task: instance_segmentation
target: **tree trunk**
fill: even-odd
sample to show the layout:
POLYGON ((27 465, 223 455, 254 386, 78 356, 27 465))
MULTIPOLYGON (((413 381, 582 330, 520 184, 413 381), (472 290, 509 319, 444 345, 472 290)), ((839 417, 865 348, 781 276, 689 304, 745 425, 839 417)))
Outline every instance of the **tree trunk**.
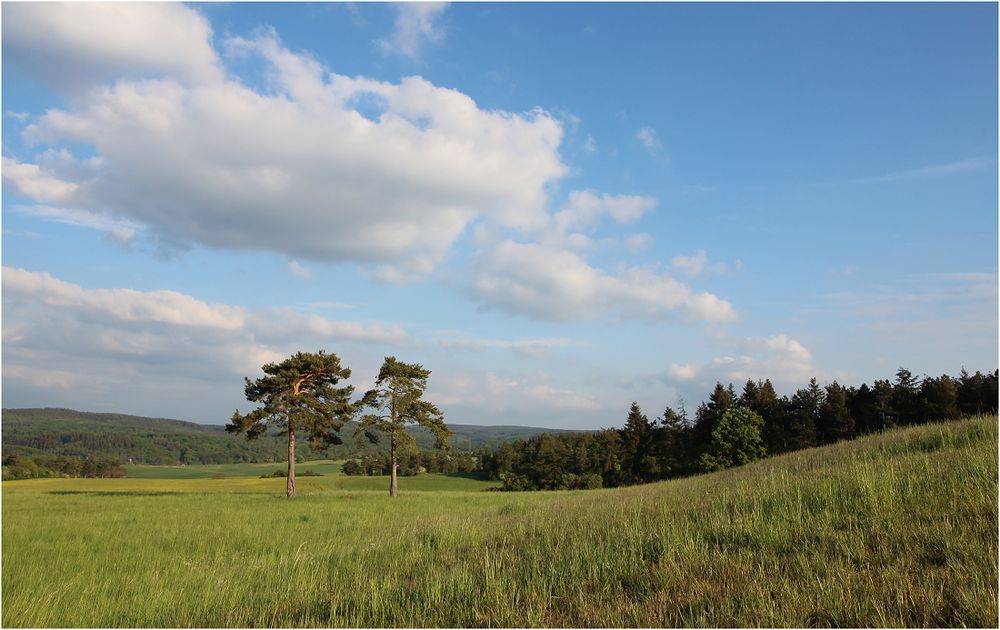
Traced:
POLYGON ((398 495, 397 474, 398 463, 397 460, 397 449, 395 429, 394 428, 390 436, 391 452, 391 470, 390 493, 390 497, 395 497, 398 495))
POLYGON ((295 496, 295 435, 294 426, 289 423, 288 436, 288 459, 287 482, 287 495, 290 499, 295 496))

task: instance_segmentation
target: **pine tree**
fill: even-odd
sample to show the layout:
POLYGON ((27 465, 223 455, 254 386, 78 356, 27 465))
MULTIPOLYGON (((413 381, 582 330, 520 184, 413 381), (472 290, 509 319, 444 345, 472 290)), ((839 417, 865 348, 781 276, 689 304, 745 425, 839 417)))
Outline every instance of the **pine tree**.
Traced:
POLYGON ((859 387, 848 390, 848 404, 852 418, 854 419, 856 432, 860 434, 866 434, 876 431, 880 428, 879 415, 873 390, 867 384, 863 384, 859 387))
POLYGON ((888 380, 883 379, 874 381, 873 388, 873 393, 878 421, 878 430, 884 430, 896 426, 898 418, 897 412, 893 404, 893 386, 888 380))
POLYGON ((365 393, 360 406, 376 411, 361 418, 356 434, 362 433, 372 442, 378 442, 381 434, 389 435, 391 464, 390 477, 390 497, 398 496, 398 480, 399 455, 402 448, 414 446, 415 442, 405 429, 406 424, 418 424, 427 428, 435 435, 437 447, 447 449, 451 432, 444 423, 443 415, 437 407, 422 399, 430 372, 418 364, 409 364, 399 361, 394 357, 386 357, 378 375, 375 388, 365 393))
POLYGON ((245 378, 245 393, 247 400, 263 405, 245 415, 235 412, 225 430, 232 433, 245 433, 247 439, 255 439, 264 434, 269 426, 277 426, 285 429, 288 439, 287 497, 295 497, 296 434, 301 431, 306 434, 312 448, 318 450, 341 442, 337 433, 355 414, 357 407, 350 402, 353 386, 335 387, 338 382, 350 377, 350 370, 341 366, 339 358, 322 350, 316 353, 299 352, 278 364, 270 363, 261 367, 266 376, 253 381, 245 378))
POLYGON ((660 475, 666 477, 675 477, 686 473, 689 467, 687 460, 689 430, 683 404, 681 401, 678 412, 669 407, 666 408, 657 430, 659 437, 657 441, 656 457, 659 463, 660 475))
POLYGON ((788 412, 786 418, 786 444, 787 450, 795 450, 815 446, 817 442, 816 429, 825 395, 815 377, 811 379, 808 387, 797 391, 789 402, 788 412))
POLYGON ((849 439, 854 436, 855 423, 848 406, 847 390, 835 381, 826 387, 824 401, 820 409, 818 430, 819 436, 822 441, 829 444, 844 439, 849 439))
POLYGON ((626 479, 626 483, 642 483, 654 480, 659 475, 659 470, 654 452, 655 425, 642 412, 637 402, 632 402, 624 428, 621 430, 622 466, 626 479))
POLYGON ((947 375, 942 375, 937 378, 925 377, 920 387, 921 413, 921 422, 928 422, 955 418, 959 416, 958 400, 957 396, 958 388, 955 379, 947 375))
POLYGON ((906 368, 900 367, 896 374, 896 381, 893 385, 892 396, 892 405, 900 424, 914 424, 919 421, 920 409, 919 389, 920 381, 906 368))
POLYGON ((693 433, 694 447, 700 452, 704 452, 711 440, 712 432, 727 410, 733 407, 736 399, 732 384, 727 387, 717 382, 708 402, 700 404, 696 413, 696 419, 693 433))

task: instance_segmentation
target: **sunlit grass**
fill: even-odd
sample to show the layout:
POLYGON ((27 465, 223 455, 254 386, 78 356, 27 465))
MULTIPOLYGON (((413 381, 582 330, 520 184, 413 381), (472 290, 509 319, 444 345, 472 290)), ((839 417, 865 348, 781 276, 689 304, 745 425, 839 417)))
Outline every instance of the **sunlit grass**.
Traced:
POLYGON ((474 480, 432 475, 401 479, 401 497, 389 499, 385 478, 301 477, 296 500, 283 498, 284 480, 248 477, 216 479, 35 480, 3 483, 3 626, 425 626, 996 626, 997 620, 997 420, 992 417, 910 429, 776 458, 717 474, 618 490, 524 493, 482 492, 474 480))

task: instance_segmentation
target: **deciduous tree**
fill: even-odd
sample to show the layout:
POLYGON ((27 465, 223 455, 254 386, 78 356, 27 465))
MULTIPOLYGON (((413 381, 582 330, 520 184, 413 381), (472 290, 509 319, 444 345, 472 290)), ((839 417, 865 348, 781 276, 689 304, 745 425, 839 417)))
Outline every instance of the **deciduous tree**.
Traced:
POLYGON ((760 415, 745 407, 736 407, 728 410, 722 417, 713 431, 711 441, 707 450, 700 459, 701 468, 706 471, 713 471, 741 465, 760 459, 766 455, 762 434, 764 422, 760 415))

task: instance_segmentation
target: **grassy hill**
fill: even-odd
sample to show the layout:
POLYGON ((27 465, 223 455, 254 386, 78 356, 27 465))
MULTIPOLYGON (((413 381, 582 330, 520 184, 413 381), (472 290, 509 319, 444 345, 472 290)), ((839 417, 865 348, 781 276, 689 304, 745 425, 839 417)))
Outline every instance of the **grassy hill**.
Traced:
POLYGON ((401 479, 399 499, 388 498, 385 478, 364 478, 365 488, 339 475, 301 478, 297 499, 284 499, 282 479, 45 479, 3 483, 3 625, 7 627, 174 626, 475 627, 493 626, 712 627, 754 626, 997 627, 997 420, 994 416, 904 429, 777 457, 720 473, 629 488, 588 491, 512 493, 482 492, 463 479, 432 475, 401 479))
MULTIPOLYGON (((283 461, 287 452, 287 442, 283 436, 266 436, 254 441, 226 433, 221 425, 203 425, 185 421, 118 414, 81 412, 67 409, 36 408, 32 409, 3 409, 1 417, 4 455, 62 455, 74 457, 112 457, 127 461, 131 458, 135 463, 167 465, 180 463, 207 464, 283 461)), ((486 427, 469 425, 450 425, 454 433, 452 444, 458 450, 475 450, 483 447, 494 448, 505 441, 529 437, 542 433, 558 433, 562 430, 511 426, 486 427)), ((356 451, 376 448, 366 442, 353 440, 354 425, 350 424, 340 432, 345 443, 317 454, 300 447, 299 454, 308 458, 344 458, 356 451)), ((434 441, 429 431, 419 427, 412 431, 420 447, 432 448, 434 441)))

